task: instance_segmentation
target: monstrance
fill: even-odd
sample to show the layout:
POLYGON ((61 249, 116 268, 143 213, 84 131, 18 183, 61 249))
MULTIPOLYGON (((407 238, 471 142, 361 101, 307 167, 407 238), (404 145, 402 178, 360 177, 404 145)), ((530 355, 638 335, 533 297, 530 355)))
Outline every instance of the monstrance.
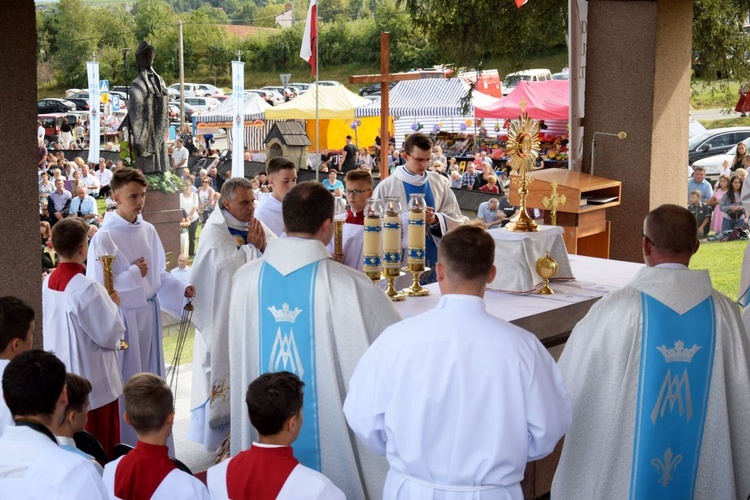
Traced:
POLYGON ((522 103, 522 114, 518 120, 511 121, 508 132, 508 140, 506 146, 506 151, 509 157, 512 172, 520 176, 520 186, 518 191, 520 196, 520 208, 518 217, 507 225, 506 229, 517 232, 530 232, 537 231, 538 227, 534 219, 529 216, 526 209, 526 199, 528 192, 527 186, 531 181, 526 174, 534 168, 539 153, 540 145, 538 134, 540 129, 538 121, 529 119, 525 110, 525 103, 522 103))

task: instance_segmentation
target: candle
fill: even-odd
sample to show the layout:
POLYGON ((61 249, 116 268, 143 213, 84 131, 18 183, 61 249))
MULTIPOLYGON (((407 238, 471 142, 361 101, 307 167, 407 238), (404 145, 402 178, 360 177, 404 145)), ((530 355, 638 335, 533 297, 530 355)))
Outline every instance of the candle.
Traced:
POLYGON ((382 251, 383 247, 382 236, 382 206, 379 200, 373 199, 369 199, 365 208, 364 232, 363 251, 363 270, 371 279, 375 280, 380 279, 382 268, 382 251))
POLYGON ((409 203, 407 240, 408 248, 408 252, 407 261, 410 266, 424 267, 425 261, 425 256, 426 234, 425 229, 426 219, 424 198, 424 194, 412 194, 409 203))
POLYGON ((398 198, 386 198, 386 210, 383 227, 383 237, 384 267, 389 268, 400 268, 401 262, 401 239, 402 241, 400 206, 398 198))

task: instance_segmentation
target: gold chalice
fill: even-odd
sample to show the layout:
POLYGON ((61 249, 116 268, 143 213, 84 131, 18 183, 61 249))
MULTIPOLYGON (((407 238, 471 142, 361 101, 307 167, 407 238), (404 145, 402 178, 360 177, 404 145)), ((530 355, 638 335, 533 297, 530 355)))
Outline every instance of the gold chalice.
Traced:
POLYGON ((549 280, 558 272, 558 264, 554 258, 552 258, 548 252, 545 256, 538 259, 535 266, 537 274, 543 278, 543 283, 541 289, 536 293, 545 295, 554 294, 554 291, 549 286, 549 280))

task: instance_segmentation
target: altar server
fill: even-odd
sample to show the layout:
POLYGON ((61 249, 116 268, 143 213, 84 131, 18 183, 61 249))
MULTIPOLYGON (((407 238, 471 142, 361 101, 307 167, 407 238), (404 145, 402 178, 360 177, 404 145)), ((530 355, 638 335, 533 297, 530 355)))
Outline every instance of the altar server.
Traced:
POLYGON ((287 193, 296 185, 297 177, 297 172, 296 165, 287 158, 279 156, 273 158, 268 161, 267 168, 269 184, 272 189, 271 194, 266 194, 260 198, 256 212, 255 217, 265 224, 275 235, 280 236, 284 233, 284 223, 282 211, 282 202, 287 193))
POLYGON ((58 444, 52 430, 57 422, 61 421, 68 401, 65 388, 66 372, 64 364, 51 353, 40 350, 30 350, 15 357, 5 369, 2 382, 4 397, 17 425, 6 428, 0 440, 0 498, 15 499, 55 500, 108 499, 102 480, 94 466, 81 456, 62 449, 58 444))
POLYGON ((261 257, 268 241, 276 237, 267 226, 254 217, 254 204, 255 196, 249 180, 235 176, 223 184, 217 210, 213 211, 203 228, 200 243, 193 267, 193 283, 201 292, 193 303, 195 310, 192 321, 196 326, 195 336, 191 404, 191 418, 188 428, 188 438, 203 444, 207 450, 215 450, 228 435, 230 416, 229 393, 229 308, 232 278, 237 270, 246 263, 261 257))
MULTIPOLYGON (((21 300, 11 296, 0 297, 0 380, 2 380, 4 371, 12 359, 21 353, 31 349, 33 340, 33 332, 35 328, 34 310, 21 300)), ((13 424, 13 418, 3 397, 2 388, 0 385, 0 437, 6 427, 13 424)))
MULTIPOLYGON (((194 297, 195 287, 187 285, 166 271, 165 252, 154 226, 144 220, 141 214, 145 203, 147 183, 145 176, 138 170, 123 167, 114 172, 110 184, 117 207, 116 211, 108 215, 89 246, 87 265, 87 276, 103 283, 102 267, 97 260, 98 244, 108 233, 118 248, 114 262, 114 287, 120 295, 120 310, 126 326, 125 339, 129 345, 129 349, 123 351, 121 367, 123 380, 127 380, 136 373, 147 372, 163 375, 165 370, 162 342, 161 309, 177 317, 181 317, 185 297, 194 297)), ((121 421, 121 439, 128 444, 135 444, 135 433, 121 421)))
POLYGON ((552 497, 562 499, 599 498, 746 498, 750 489, 750 431, 746 423, 750 410, 750 394, 748 390, 750 350, 737 305, 713 289, 708 271, 687 269, 691 258, 698 248, 696 220, 683 206, 663 205, 650 212, 644 220, 642 246, 646 265, 626 287, 604 296, 574 329, 558 363, 573 400, 573 423, 565 439, 561 460, 552 485, 552 497))
POLYGON ((318 182, 305 182, 292 189, 284 198, 283 215, 288 237, 269 241, 263 258, 246 264, 234 276, 230 308, 231 424, 231 455, 248 448, 257 435, 250 427, 243 404, 244 388, 261 373, 285 370, 297 374, 309 389, 303 415, 306 424, 294 445, 295 456, 303 465, 323 473, 351 499, 379 496, 387 467, 386 462, 355 443, 347 428, 341 407, 347 388, 346 384, 360 356, 383 329, 399 319, 398 313, 382 291, 375 287, 365 275, 333 261, 325 246, 332 238, 334 202, 332 195, 318 182))
MULTIPOLYGON (((373 192, 373 181, 370 172, 366 170, 352 170, 346 174, 346 192, 348 205, 347 216, 342 231, 342 240, 343 264, 360 271, 363 269, 364 213, 367 199, 371 197, 373 192)), ((333 239, 327 248, 333 255, 334 249, 334 244, 333 239)))
MULTIPOLYGON (((376 186, 373 196, 384 201, 386 197, 400 197, 402 212, 408 212, 408 201, 412 193, 424 193, 427 207, 426 222, 429 229, 426 233, 426 266, 434 269, 434 265, 437 260, 437 246, 439 239, 449 231, 463 224, 464 220, 455 195, 448 184, 443 181, 440 174, 426 170, 432 158, 432 140, 423 133, 412 133, 403 144, 407 163, 397 167, 394 173, 376 186)), ((434 271, 427 280, 434 282, 434 271)))
POLYGON ((534 335, 486 312, 483 298, 486 287, 495 277, 494 241, 483 228, 471 225, 458 228, 445 235, 440 243, 436 273, 442 296, 434 310, 405 320, 386 329, 362 357, 351 379, 344 409, 348 423, 359 439, 374 452, 386 456, 391 467, 383 491, 383 498, 414 500, 440 498, 448 491, 453 500, 476 499, 523 498, 520 484, 527 462, 542 458, 550 454, 571 423, 570 400, 555 362, 534 335), (472 259, 465 259, 466 248, 472 248, 472 259))
MULTIPOLYGON (((88 225, 82 219, 68 218, 58 222, 52 229, 52 243, 61 259, 59 265, 45 280, 43 285, 44 333, 44 349, 52 352, 65 364, 67 371, 83 377, 92 383, 92 391, 88 398, 90 411, 87 430, 97 438, 108 454, 120 440, 118 397, 122 394, 122 378, 117 357, 126 330, 118 310, 120 301, 117 291, 109 295, 103 285, 83 274, 83 266, 88 254, 88 225)), ((97 261, 91 260, 90 265, 99 265, 97 261)))
POLYGON ((344 500, 344 494, 324 475, 299 463, 295 457, 291 445, 297 439, 303 424, 302 412, 304 383, 294 374, 284 371, 263 374, 250 384, 245 398, 251 423, 259 434, 259 441, 252 444, 250 448, 208 470, 207 479, 208 488, 212 499, 301 500, 344 500))
POLYGON ((133 500, 147 499, 158 500, 188 499, 209 500, 208 491, 201 481, 189 474, 178 469, 168 455, 167 440, 171 434, 174 421, 173 396, 169 386, 158 376, 148 373, 140 373, 131 378, 124 387, 125 412, 125 421, 136 430, 138 440, 135 448, 123 456, 105 466, 103 479, 110 497, 114 499, 133 500))

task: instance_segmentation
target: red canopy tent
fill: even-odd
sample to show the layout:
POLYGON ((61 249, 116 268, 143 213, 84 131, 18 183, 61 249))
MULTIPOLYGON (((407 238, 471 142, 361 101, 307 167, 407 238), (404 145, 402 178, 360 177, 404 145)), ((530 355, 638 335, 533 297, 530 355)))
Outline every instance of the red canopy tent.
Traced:
POLYGON ((486 106, 475 106, 475 117, 480 118, 513 119, 518 117, 521 113, 521 102, 525 102, 529 118, 540 120, 558 120, 569 121, 569 80, 550 80, 542 82, 521 81, 513 92, 493 104, 486 106))

